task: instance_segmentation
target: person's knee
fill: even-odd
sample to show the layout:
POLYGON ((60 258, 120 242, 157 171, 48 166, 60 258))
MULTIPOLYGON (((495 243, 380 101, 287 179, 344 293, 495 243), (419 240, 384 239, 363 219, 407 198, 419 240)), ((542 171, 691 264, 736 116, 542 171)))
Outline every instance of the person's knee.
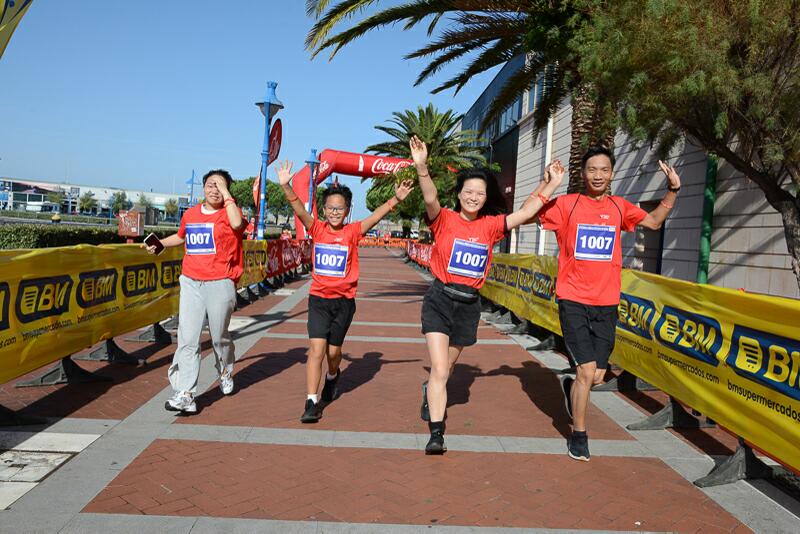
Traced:
POLYGON ((593 362, 584 364, 578 365, 576 372, 576 379, 579 383, 586 384, 590 385, 594 383, 596 371, 596 364, 593 362))
POLYGON ((596 370, 593 377, 593 384, 595 385, 599 385, 604 383, 605 371, 605 369, 596 369, 596 370))
POLYGON ((449 365, 432 365, 431 370, 430 376, 430 380, 437 381, 446 382, 449 376, 449 365))

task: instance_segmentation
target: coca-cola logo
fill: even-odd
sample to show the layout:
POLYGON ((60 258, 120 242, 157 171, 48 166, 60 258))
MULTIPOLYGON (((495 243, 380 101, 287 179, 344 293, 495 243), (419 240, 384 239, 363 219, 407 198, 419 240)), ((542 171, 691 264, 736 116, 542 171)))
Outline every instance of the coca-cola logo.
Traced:
POLYGON ((391 174, 396 172, 403 168, 408 167, 412 162, 402 160, 394 162, 385 161, 381 158, 377 158, 372 164, 371 171, 374 174, 391 174))
POLYGON ((318 175, 321 175, 325 173, 330 167, 330 163, 324 160, 319 164, 318 169, 318 175))
POLYGON ((293 248, 289 242, 285 241, 281 243, 283 244, 282 256, 284 269, 290 269, 295 267, 294 259, 294 255, 293 248))
POLYGON ((279 274, 280 268, 280 256, 279 258, 277 247, 273 245, 268 248, 268 273, 272 276, 279 274))

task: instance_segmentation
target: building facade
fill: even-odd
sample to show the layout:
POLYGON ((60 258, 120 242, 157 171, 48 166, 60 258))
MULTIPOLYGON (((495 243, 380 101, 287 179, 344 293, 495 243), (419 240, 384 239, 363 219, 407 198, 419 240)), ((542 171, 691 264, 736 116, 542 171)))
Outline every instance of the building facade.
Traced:
MULTIPOLYGON (((797 280, 792 270, 780 215, 767 204, 761 189, 720 159, 716 176, 716 197, 711 218, 711 250, 708 265, 708 283, 723 287, 776 296, 800 298, 797 280)), ((682 179, 682 190, 669 218, 660 232, 640 229, 622 237, 624 266, 689 281, 697 281, 700 262, 700 242, 703 219, 704 190, 709 169, 709 158, 702 148, 687 142, 671 154, 668 163, 675 166, 682 179)), ((542 131, 534 131, 532 114, 541 99, 543 85, 540 78, 520 99, 520 115, 514 127, 517 140, 516 160, 513 164, 513 209, 519 208, 540 181, 547 162, 558 158, 566 165, 569 160, 571 108, 567 98, 542 131)), ((616 162, 612 193, 621 196, 649 211, 655 208, 663 197, 667 179, 659 169, 656 155, 646 147, 638 146, 622 132, 615 139, 616 162)), ((531 223, 512 233, 506 249, 512 252, 556 255, 557 247, 554 234, 531 223)), ((509 74, 503 78, 499 74, 483 94, 496 94, 509 74)), ((493 144, 501 142, 503 135, 492 136, 493 144)), ((566 193, 566 180, 557 194, 566 193)), ((521 64, 516 63, 510 68, 519 69, 521 64)))

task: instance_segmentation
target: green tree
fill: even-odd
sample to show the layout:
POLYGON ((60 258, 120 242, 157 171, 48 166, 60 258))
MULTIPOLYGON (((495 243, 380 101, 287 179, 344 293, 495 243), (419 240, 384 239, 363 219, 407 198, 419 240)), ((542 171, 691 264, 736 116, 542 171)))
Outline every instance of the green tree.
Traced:
POLYGON ((152 206, 152 202, 149 197, 145 194, 143 193, 139 193, 136 203, 136 205, 141 207, 144 208, 151 208, 152 206))
POLYGON ((169 198, 165 203, 165 212, 168 217, 173 217, 178 214, 179 208, 177 201, 173 198, 169 198))
POLYGON ((46 201, 54 203, 60 206, 64 201, 66 197, 64 191, 60 190, 52 191, 48 192, 46 196, 46 201))
POLYGON ((586 147, 599 142, 612 147, 614 131, 605 128, 614 109, 606 95, 579 71, 580 57, 571 43, 579 32, 592 29, 594 13, 606 8, 607 1, 595 0, 415 0, 379 11, 336 33, 345 22, 362 14, 379 0, 344 0, 331 6, 330 0, 307 0, 307 12, 318 19, 306 38, 306 45, 314 57, 324 50, 329 50, 331 60, 340 49, 370 31, 401 23, 404 31, 428 20, 429 43, 406 56, 407 59, 432 58, 415 80, 417 85, 440 72, 445 66, 473 54, 466 67, 436 87, 434 93, 453 88, 457 92, 476 75, 503 64, 521 54, 527 54, 525 65, 508 79, 488 109, 480 131, 486 131, 495 120, 541 77, 544 90, 543 98, 534 112, 534 126, 542 129, 567 96, 571 96, 572 112, 568 191, 580 191, 583 187, 580 171, 580 159, 586 147), (434 35, 443 18, 446 22, 446 29, 434 35))
POLYGON ((267 192, 267 211, 275 217, 275 223, 279 225, 279 218, 284 217, 286 223, 294 213, 286 198, 282 188, 275 182, 268 180, 266 184, 267 192))
POLYGON ((126 193, 123 191, 119 191, 111 194, 110 202, 112 213, 116 214, 123 210, 127 210, 132 207, 132 203, 128 199, 126 193))
POLYGON ((97 202, 94 197, 94 193, 88 191, 80 196, 78 200, 78 208, 80 212, 90 212, 94 210, 97 204, 97 202))
POLYGON ((582 69, 585 76, 597 80, 598 87, 620 103, 619 124, 636 138, 659 145, 662 154, 684 137, 720 157, 759 187, 772 207, 781 214, 787 247, 792 259, 792 268, 800 285, 800 85, 800 3, 796 0, 767 0, 759 2, 741 2, 734 0, 664 0, 657 2, 638 0, 620 0, 598 15, 592 32, 586 32, 575 42, 583 58, 582 69))
MULTIPOLYGON (((430 103, 425 108, 419 107, 415 111, 394 112, 389 126, 380 125, 375 128, 387 134, 392 140, 368 146, 365 151, 400 158, 410 158, 409 140, 411 136, 417 135, 427 143, 429 152, 429 169, 439 192, 440 200, 443 205, 454 206, 455 198, 453 191, 454 181, 453 170, 474 166, 485 166, 486 161, 477 145, 479 140, 477 132, 466 130, 455 130, 463 117, 450 110, 441 112, 430 103)), ((367 209, 374 210, 394 195, 394 185, 404 179, 417 179, 413 169, 407 168, 397 173, 390 179, 373 179, 373 183, 367 194, 367 209)), ((389 217, 393 220, 421 220, 426 212, 420 188, 416 188, 395 210, 389 217)))
POLYGON ((229 191, 236 201, 238 206, 241 208, 247 208, 254 209, 254 202, 252 190, 255 181, 255 177, 251 177, 243 180, 237 180, 232 183, 229 191))

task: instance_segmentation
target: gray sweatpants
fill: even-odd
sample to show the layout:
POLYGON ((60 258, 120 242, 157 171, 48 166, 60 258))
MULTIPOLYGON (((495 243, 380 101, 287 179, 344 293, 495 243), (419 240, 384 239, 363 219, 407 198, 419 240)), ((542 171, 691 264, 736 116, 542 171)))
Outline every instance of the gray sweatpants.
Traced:
POLYGON ((210 281, 197 281, 181 274, 180 279, 180 288, 178 344, 172 363, 168 370, 168 377, 175 392, 196 392, 200 368, 200 341, 204 320, 207 314, 209 328, 215 356, 215 367, 220 374, 232 372, 235 359, 234 344, 228 328, 236 300, 236 292, 235 283, 229 279, 210 281))

